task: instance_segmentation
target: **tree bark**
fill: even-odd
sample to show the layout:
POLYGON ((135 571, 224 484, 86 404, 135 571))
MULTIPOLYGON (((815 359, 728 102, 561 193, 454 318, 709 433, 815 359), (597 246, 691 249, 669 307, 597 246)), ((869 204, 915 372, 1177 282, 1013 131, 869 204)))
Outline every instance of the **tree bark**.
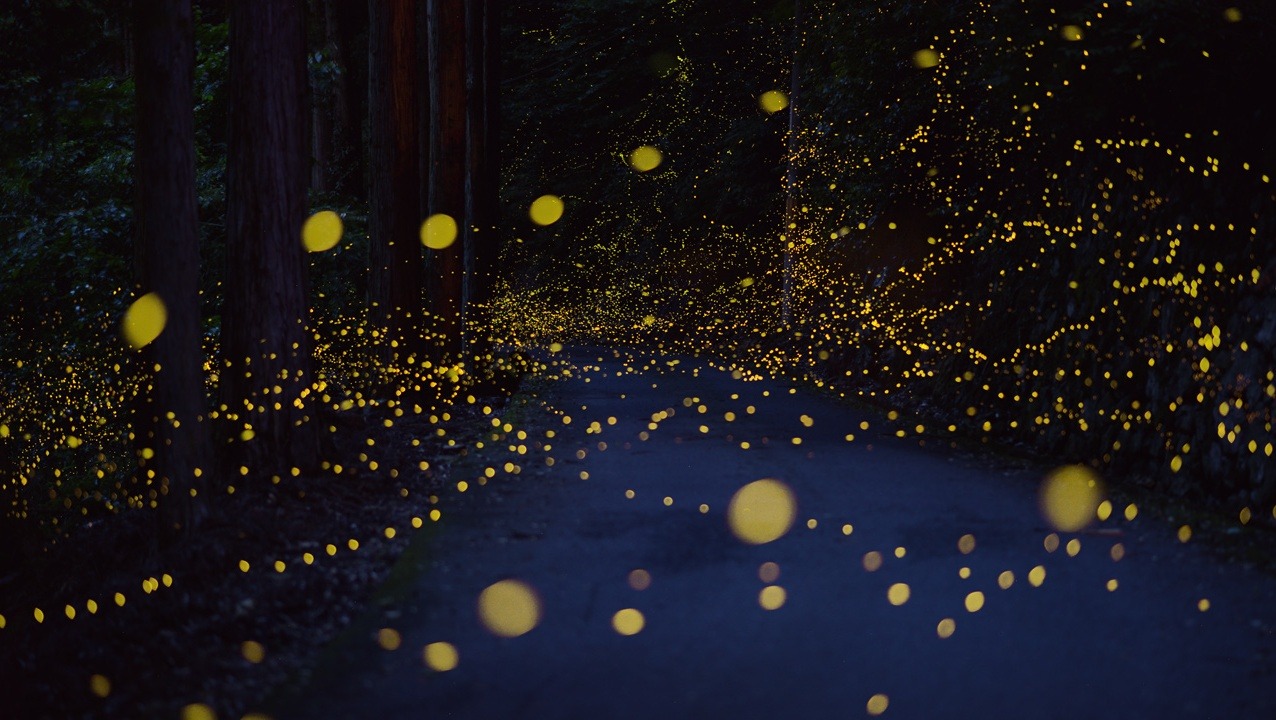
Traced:
POLYGON ((467 356, 480 357, 489 351, 490 337, 487 307, 492 297, 495 267, 500 249, 499 220, 499 21, 497 4, 491 0, 477 0, 467 4, 467 111, 466 126, 467 148, 465 265, 463 318, 465 327, 467 356))
MULTIPOLYGON (((430 102, 430 140, 429 215, 444 214, 451 216, 462 230, 465 226, 466 122, 466 83, 465 12, 463 3, 452 0, 428 0, 427 11, 430 102)), ((459 238, 450 247, 440 250, 427 250, 430 260, 431 310, 440 339, 437 358, 458 362, 461 352, 461 315, 463 296, 463 241, 459 238)))
POLYGON ((204 505, 194 496, 203 488, 210 458, 207 432, 198 291, 199 283, 198 210, 196 194, 193 76, 195 56, 191 0, 134 0, 137 119, 136 152, 135 259, 140 291, 157 293, 167 308, 167 323, 158 338, 141 350, 143 376, 149 383, 139 399, 133 425, 133 442, 137 451, 139 480, 155 492, 163 534, 194 531, 204 515, 204 505))
POLYGON ((369 299, 374 321, 385 325, 398 349, 390 353, 404 359, 410 355, 424 355, 420 322, 422 314, 424 272, 419 230, 422 219, 420 196, 418 72, 416 0, 369 0, 370 142, 371 146, 370 191, 369 299))
POLYGON ((244 428, 252 431, 252 440, 244 443, 244 460, 260 471, 279 472, 290 467, 305 467, 314 462, 318 436, 308 420, 307 397, 313 377, 307 328, 307 263, 299 232, 305 216, 307 161, 305 30, 302 0, 256 0, 230 3, 230 119, 227 206, 227 266, 222 332, 224 360, 220 371, 227 416, 233 422, 232 439, 238 441, 244 428))

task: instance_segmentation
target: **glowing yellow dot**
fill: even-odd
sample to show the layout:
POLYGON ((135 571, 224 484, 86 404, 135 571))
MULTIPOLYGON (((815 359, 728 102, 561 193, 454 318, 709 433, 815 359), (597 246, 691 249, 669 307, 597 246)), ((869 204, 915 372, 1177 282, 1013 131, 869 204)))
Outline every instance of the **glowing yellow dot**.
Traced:
POLYGON ((1109 579, 1106 584, 1106 589, 1110 592, 1114 591, 1118 589, 1118 581, 1115 579, 1109 579))
POLYGON ((1001 589, 1008 589, 1014 584, 1014 575, 1012 571, 1007 570, 999 574, 998 579, 998 584, 1001 589))
POLYGON ((125 596, 121 593, 118 592, 114 594, 113 599, 116 605, 120 607, 124 606, 126 600, 125 596))
POLYGON ((1046 571, 1044 567, 1039 565, 1031 569, 1028 575, 1029 583, 1034 587, 1040 587, 1043 583, 1046 577, 1046 571))
POLYGON ((905 583, 895 583, 890 586, 887 593, 888 601, 894 606, 899 606, 904 604, 909 600, 911 593, 909 586, 905 583))
POLYGON ((420 238, 425 247, 435 250, 443 250, 454 244, 458 234, 458 227, 456 221, 450 216, 446 214, 436 214, 429 217, 422 225, 420 231, 420 238))
POLYGON ((771 114, 781 111, 788 107, 789 103, 788 97, 784 92, 777 90, 772 90, 763 93, 759 98, 759 105, 764 112, 771 114))
POLYGON ((1092 470, 1080 465, 1070 465, 1055 470, 1043 481, 1039 496, 1040 508, 1046 520, 1058 530, 1072 532, 1082 529, 1095 517, 1097 508, 1102 499, 1103 490, 1098 477, 1092 470))
POLYGON ((760 591, 758 599, 759 605, 766 610, 771 611, 782 607, 786 600, 787 594, 783 587, 776 585, 769 585, 760 591))
POLYGON ((1229 22, 1239 22, 1242 18, 1242 13, 1237 7, 1229 7, 1224 12, 1225 19, 1229 22))
POLYGON ((401 635, 397 630, 390 628, 381 628, 377 634, 377 641, 379 646, 383 649, 389 651, 397 650, 401 645, 401 635))
POLYGON ((923 49, 913 53, 913 63, 917 68, 926 69, 934 67, 939 64, 939 57, 938 53, 930 49, 923 49))
POLYGON ((325 210, 316 213, 306 220, 302 229, 302 243, 309 252, 321 252, 329 250, 338 244, 343 234, 343 224, 341 218, 335 211, 325 210))
POLYGON ((973 613, 977 612, 983 608, 985 600, 984 594, 980 591, 975 591, 968 594, 965 599, 964 603, 967 611, 973 613))
POLYGON ((848 536, 852 534, 853 530, 853 526, 850 524, 844 524, 842 527, 842 533, 844 536, 848 536))
POLYGON ((525 583, 517 580, 510 579, 500 581, 488 587, 481 592, 478 599, 478 609, 480 620, 487 629, 494 634, 503 637, 515 637, 523 635, 533 629, 539 622, 541 610, 539 598, 531 587, 525 583))
POLYGON ((727 512, 730 526, 737 538, 748 544, 763 544, 776 540, 788 531, 796 516, 796 502, 792 492, 786 485, 776 480, 764 479, 749 483, 737 491, 730 501, 727 512))
POLYGON ((936 631, 939 638, 944 639, 951 637, 955 630, 955 621, 951 618, 944 618, 937 625, 936 631))
POLYGON ((245 560, 241 560, 238 564, 238 568, 243 572, 247 573, 250 569, 250 564, 245 560))
POLYGON ((1043 546, 1047 552, 1052 553, 1058 549, 1059 545, 1059 536, 1055 533, 1051 533, 1043 540, 1043 546))
POLYGON ((647 172, 652 170, 659 166, 663 160, 663 155, 660 150, 652 146, 645 145, 639 147, 632 152, 629 159, 631 167, 640 172, 647 172))
POLYGON ((1182 525, 1177 532, 1177 536, 1180 542, 1185 543, 1189 541, 1192 535, 1192 531, 1189 525, 1182 525))
POLYGON ((166 324, 167 316, 166 306, 158 294, 151 292, 140 297, 132 303, 125 313, 121 326, 121 331, 124 339, 133 349, 139 349, 154 341, 162 332, 166 324))
POLYGON ((1076 25, 1066 25, 1061 28, 1061 36, 1067 41, 1073 42, 1081 40, 1083 37, 1082 29, 1076 25))
POLYGON ((529 215, 533 222, 541 226, 548 226, 558 221, 564 213, 564 202, 556 195, 543 195, 535 200, 530 206, 529 215))
POLYGON ((426 645, 423 651, 423 658, 426 665, 432 670, 438 672, 446 672, 455 668, 459 660, 459 655, 456 649, 452 644, 445 642, 436 642, 426 645))
POLYGON ((976 543, 974 536, 970 534, 966 534, 959 538, 958 545, 959 551, 963 554, 968 554, 974 550, 976 543))
POLYGON ((261 643, 249 640, 242 643, 241 652, 246 661, 253 664, 257 664, 263 661, 265 656, 265 648, 261 643))
POLYGON ((91 692, 96 696, 100 698, 105 698, 111 693, 111 684, 107 678, 99 674, 95 674, 90 677, 89 683, 91 692))
POLYGON ((645 624, 645 619, 641 612, 632 608, 626 608, 616 612, 613 616, 612 621, 612 627, 619 634, 625 636, 631 636, 636 634, 642 630, 645 624))
POLYGON ((1071 557, 1075 557, 1080 552, 1081 546, 1080 540, 1076 538, 1072 538, 1066 545, 1066 554, 1071 557))
POLYGON ((1199 612, 1205 612, 1209 610, 1211 606, 1210 600, 1203 598, 1198 601, 1197 605, 1199 612))
POLYGON ((1125 508, 1124 512, 1124 516, 1128 522, 1134 520, 1138 513, 1138 509, 1135 504, 1131 503, 1125 508))
POLYGON ((181 715, 181 720, 217 720, 217 717, 212 708, 206 705, 199 703, 187 705, 183 708, 181 715))
POLYGON ((877 716, 885 712, 889 705, 889 699, 887 695, 878 693, 872 696, 867 702, 866 707, 868 714, 872 716, 877 716))

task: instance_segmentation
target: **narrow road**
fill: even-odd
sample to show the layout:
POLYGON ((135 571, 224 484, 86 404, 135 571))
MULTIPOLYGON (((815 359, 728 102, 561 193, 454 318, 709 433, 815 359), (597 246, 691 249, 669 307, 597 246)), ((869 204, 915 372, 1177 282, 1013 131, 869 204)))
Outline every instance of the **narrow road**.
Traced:
MULTIPOLYGON (((526 443, 548 441, 549 452, 518 457, 524 469, 477 486, 478 459, 467 491, 438 498, 442 519, 407 561, 410 581, 390 595, 325 659, 305 697, 282 717, 419 718, 856 718, 1191 718, 1276 717, 1276 581, 1269 575, 1218 559, 1147 514, 1127 522, 1123 506, 1083 532, 1055 535, 1037 510, 1041 471, 993 466, 924 433, 898 438, 888 420, 773 381, 746 382, 698 361, 579 351, 568 356, 576 372, 547 384, 538 399, 561 417, 529 412, 526 443), (781 480, 797 501, 796 521, 781 538, 758 546, 736 539, 727 510, 738 489, 764 477, 781 480), (517 637, 498 637, 481 623, 476 603, 485 588, 511 577, 536 590, 541 612, 533 630, 517 637), (459 653, 454 670, 429 670, 421 649, 442 641, 459 653), (641 631, 625 636, 612 626, 618 610, 641 613, 641 631), (378 628, 394 628, 402 644, 391 652, 377 645, 378 628)), ((622 612, 619 625, 633 631, 638 614, 622 612)), ((517 608, 516 592, 499 609, 517 608)))

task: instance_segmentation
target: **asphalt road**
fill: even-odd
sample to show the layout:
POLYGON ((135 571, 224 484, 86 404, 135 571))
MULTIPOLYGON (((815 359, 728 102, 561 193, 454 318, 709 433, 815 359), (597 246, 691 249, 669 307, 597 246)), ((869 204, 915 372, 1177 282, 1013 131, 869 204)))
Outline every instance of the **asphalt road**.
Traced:
MULTIPOLYGON (((1037 507, 1042 470, 974 457, 925 432, 898 438, 888 420, 773 381, 745 382, 693 360, 633 359, 575 351, 573 377, 548 382, 538 396, 550 412, 571 416, 571 421, 527 413, 528 446, 555 430, 548 453, 511 454, 523 469, 516 477, 500 466, 491 482, 439 497, 442 518, 405 559, 397 584, 325 658, 313 682, 282 718, 857 718, 879 713, 886 718, 1276 718, 1276 580, 1260 571, 1220 560, 1194 542, 1181 543, 1173 525, 1143 515, 1127 522, 1123 506, 1085 531, 1055 535, 1037 507), (739 488, 766 477, 788 486, 798 507, 792 529, 773 542, 751 545, 733 535, 726 511, 739 488), (541 611, 533 629, 519 637, 499 637, 483 625, 476 604, 485 587, 513 577, 535 590, 541 611), (422 648, 442 641, 457 651, 457 665, 445 673, 428 668, 422 648), (642 630, 623 636, 612 625, 618 610, 641 612, 642 630), (392 628, 402 642, 395 651, 381 648, 376 630, 392 628), (641 568, 651 579, 645 590, 633 587, 631 573, 641 568)), ((487 459, 474 458, 456 467, 476 479, 487 459)))

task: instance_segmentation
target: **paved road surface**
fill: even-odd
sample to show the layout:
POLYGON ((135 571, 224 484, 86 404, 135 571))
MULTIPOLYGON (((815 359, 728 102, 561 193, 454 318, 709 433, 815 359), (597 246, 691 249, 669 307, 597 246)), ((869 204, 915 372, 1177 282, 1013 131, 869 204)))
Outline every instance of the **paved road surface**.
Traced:
POLYGON ((325 660, 312 685, 283 717, 421 718, 868 718, 885 701, 885 718, 1276 718, 1276 584, 1270 576, 1212 558, 1204 548, 1177 542, 1174 528, 1145 516, 1128 523, 1121 512, 1047 550, 1051 530, 1036 507, 1041 471, 1002 468, 951 450, 939 439, 897 438, 886 420, 775 382, 744 382, 696 361, 616 360, 612 351, 574 352, 574 377, 550 383, 539 399, 572 419, 570 426, 527 418, 536 440, 551 427, 553 468, 533 452, 518 478, 501 473, 487 485, 439 498, 443 518, 407 561, 411 582, 377 607, 325 660), (797 523, 779 540, 761 545, 741 543, 728 528, 727 508, 735 491, 760 477, 783 480, 798 502, 797 523), (518 638, 497 637, 480 623, 475 602, 484 587, 514 577, 537 590, 543 611, 536 628, 518 638), (434 642, 449 642, 460 654, 455 670, 439 673, 426 668, 421 648, 434 642), (613 615, 630 607, 645 619, 641 632, 625 637, 612 628, 613 615), (397 629, 403 645, 393 652, 380 649, 373 635, 378 626, 397 629), (783 605, 764 610, 759 597, 769 584, 784 588, 783 605), (633 569, 648 571, 650 587, 636 591, 628 580, 633 569), (892 605, 888 590, 899 582, 908 585, 908 601, 892 605), (971 613, 966 601, 976 590, 984 595, 983 607, 971 613), (865 555, 882 555, 880 569, 867 571, 865 555), (958 545, 966 533, 976 541, 968 555, 958 545), (1028 577, 1038 565, 1046 575, 1038 587, 1028 577), (940 638, 939 624, 951 619, 952 636, 940 638))

